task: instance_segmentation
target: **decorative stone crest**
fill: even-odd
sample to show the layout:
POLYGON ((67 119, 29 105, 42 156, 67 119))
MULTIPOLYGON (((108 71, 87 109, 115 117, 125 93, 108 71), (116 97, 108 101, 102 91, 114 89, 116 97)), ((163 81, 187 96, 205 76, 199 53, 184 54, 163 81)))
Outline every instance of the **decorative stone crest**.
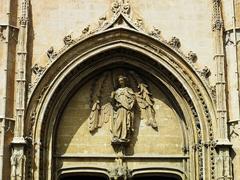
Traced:
POLYGON ((111 9, 114 14, 122 13, 128 15, 130 14, 130 5, 128 0, 116 0, 112 3, 112 7, 111 9))
POLYGON ((169 40, 168 44, 175 49, 179 49, 181 46, 180 40, 176 37, 172 37, 170 41, 169 40))
POLYGON ((64 44, 68 46, 74 43, 76 41, 73 40, 71 35, 66 35, 68 36, 65 36, 63 40, 64 44))
POLYGON ((34 64, 34 66, 32 68, 33 73, 38 76, 41 76, 45 70, 46 68, 43 67, 38 65, 39 64, 34 64))

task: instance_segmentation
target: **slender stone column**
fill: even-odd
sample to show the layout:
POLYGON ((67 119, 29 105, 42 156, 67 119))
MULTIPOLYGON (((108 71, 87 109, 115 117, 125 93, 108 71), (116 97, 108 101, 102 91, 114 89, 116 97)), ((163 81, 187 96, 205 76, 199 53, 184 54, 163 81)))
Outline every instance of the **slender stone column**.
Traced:
POLYGON ((225 26, 225 47, 227 67, 226 66, 227 71, 228 81, 227 80, 228 86, 228 104, 229 118, 228 122, 229 128, 229 137, 233 145, 231 153, 232 163, 234 179, 240 180, 240 174, 239 170, 240 166, 240 103, 240 95, 239 91, 240 87, 240 83, 239 74, 240 70, 239 53, 238 55, 240 49, 238 43, 240 39, 240 32, 239 22, 240 17, 236 16, 240 13, 239 6, 240 0, 223 0, 223 7, 225 26))
POLYGON ((12 148, 13 148, 11 160, 11 179, 14 180, 21 180, 25 179, 24 166, 25 168, 25 159, 24 148, 26 143, 24 137, 24 118, 26 102, 26 71, 27 51, 27 47, 28 25, 28 18, 29 0, 22 0, 21 3, 21 15, 19 19, 19 25, 20 27, 19 32, 17 57, 16 68, 16 119, 15 124, 14 137, 12 143, 12 148))
POLYGON ((222 8, 222 4, 221 0, 213 0, 213 31, 215 47, 215 54, 214 59, 216 63, 217 71, 216 78, 216 99, 217 117, 218 131, 219 133, 217 139, 217 144, 216 148, 218 153, 216 159, 216 179, 232 179, 231 170, 231 164, 229 156, 229 153, 231 145, 228 139, 228 131, 227 120, 228 114, 227 109, 226 86, 225 70, 226 66, 224 49, 223 38, 223 29, 222 8))
POLYGON ((16 38, 18 30, 15 23, 15 17, 14 13, 11 13, 11 8, 16 7, 12 3, 13 0, 0 0, 0 43, 0 180, 8 180, 10 173, 10 154, 8 151, 9 143, 12 139, 12 131, 14 123, 13 113, 14 109, 13 108, 14 98, 13 93, 14 95, 14 77, 15 71, 14 73, 15 60, 16 38))

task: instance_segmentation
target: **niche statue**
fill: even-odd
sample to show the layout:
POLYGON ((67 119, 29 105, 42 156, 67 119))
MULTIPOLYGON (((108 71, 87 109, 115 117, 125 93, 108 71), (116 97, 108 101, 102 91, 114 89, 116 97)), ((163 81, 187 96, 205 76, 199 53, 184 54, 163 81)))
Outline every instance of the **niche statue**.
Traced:
POLYGON ((102 76, 98 76, 93 82, 90 94, 90 105, 91 111, 89 117, 88 116, 89 131, 94 134, 98 128, 102 127, 106 123, 110 122, 110 130, 112 134, 112 139, 111 141, 112 145, 118 144, 125 145, 129 143, 131 139, 134 129, 134 125, 135 121, 144 120, 146 125, 151 127, 156 130, 159 129, 155 119, 154 101, 151 94, 148 89, 148 85, 144 83, 137 74, 132 72, 128 77, 123 75, 116 76, 113 72, 105 72, 102 76), (133 115, 137 112, 140 112, 139 116, 133 115), (138 90, 135 93, 133 89, 138 90), (129 78, 130 76, 131 80, 131 85, 129 78))
POLYGON ((113 133, 112 143, 126 143, 130 141, 130 135, 133 130, 133 122, 134 116, 133 107, 136 100, 135 95, 135 94, 132 89, 126 86, 127 81, 127 77, 123 76, 119 76, 118 79, 119 88, 115 91, 113 91, 111 95, 112 101, 113 110, 112 127, 112 135, 113 133))

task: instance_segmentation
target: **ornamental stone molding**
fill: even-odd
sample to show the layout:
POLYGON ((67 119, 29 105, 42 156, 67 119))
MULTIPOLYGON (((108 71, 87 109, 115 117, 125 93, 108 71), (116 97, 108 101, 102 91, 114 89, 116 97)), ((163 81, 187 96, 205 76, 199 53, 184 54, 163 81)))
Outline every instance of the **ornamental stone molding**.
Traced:
MULTIPOLYGON (((72 37, 72 35, 68 35, 63 38, 64 46, 59 50, 55 50, 52 46, 48 49, 46 53, 50 60, 50 64, 47 64, 46 68, 48 68, 52 62, 56 60, 59 56, 69 49, 85 39, 98 34, 109 30, 115 28, 124 28, 133 30, 143 34, 148 35, 152 37, 169 46, 179 53, 192 67, 195 71, 199 73, 200 77, 207 82, 205 76, 202 76, 199 69, 195 67, 194 63, 196 63, 197 59, 197 55, 191 51, 187 54, 181 51, 181 44, 180 39, 174 36, 168 41, 163 38, 161 34, 161 30, 157 27, 153 27, 152 30, 149 30, 144 27, 144 20, 138 16, 133 18, 131 10, 131 2, 127 0, 114 0, 111 10, 113 15, 110 17, 106 16, 108 15, 104 15, 99 18, 97 25, 87 25, 82 31, 81 35, 78 37, 72 37)), ((209 82, 205 84, 209 87, 209 82)), ((37 81, 32 84, 37 84, 37 81)), ((38 79, 35 80, 38 81, 38 79)))
MULTIPOLYGON (((197 55, 191 51, 188 55, 184 55, 179 49, 181 45, 180 40, 174 36, 169 42, 162 39, 160 30, 154 27, 152 31, 144 30, 142 19, 135 19, 131 18, 131 9, 130 2, 126 1, 114 1, 112 8, 113 17, 109 19, 105 16, 99 19, 98 27, 88 26, 84 28, 80 37, 74 38, 68 35, 64 39, 65 46, 57 52, 51 47, 47 52, 48 57, 52 60, 44 70, 36 64, 34 72, 41 75, 35 83, 28 100, 26 115, 26 128, 25 133, 28 138, 32 140, 31 147, 27 149, 27 172, 29 179, 37 178, 43 180, 46 176, 46 171, 53 163, 54 155, 52 151, 48 151, 53 144, 54 129, 57 122, 60 111, 65 102, 81 83, 88 80, 91 75, 106 68, 112 68, 115 66, 121 66, 134 72, 134 69, 138 69, 144 76, 153 78, 167 90, 175 102, 180 102, 179 108, 186 108, 188 113, 182 115, 187 118, 185 123, 188 129, 192 129, 191 144, 187 145, 183 148, 184 155, 196 158, 196 175, 198 179, 215 179, 215 157, 216 153, 215 146, 218 133, 215 112, 215 104, 211 95, 211 90, 205 81, 200 77, 199 73, 190 62, 195 62, 197 55), (33 171, 34 164, 38 164, 37 170, 33 171), (49 167, 44 167, 47 161, 49 167), (204 167, 208 167, 207 171, 204 167)), ((95 98, 91 99, 91 111, 89 119, 89 131, 99 128, 98 119, 98 114, 103 108, 100 106, 103 83, 95 82, 101 88, 95 98)), ((139 96, 139 101, 144 102, 143 93, 145 98, 150 99, 147 104, 150 110, 154 110, 150 95, 147 83, 139 83, 139 90, 134 93, 139 96)), ((130 173, 128 167, 123 162, 119 160, 115 169, 109 170, 112 178, 119 177, 127 177, 130 173)), ((206 67, 202 73, 204 78, 208 78, 210 73, 206 67)), ((157 128, 152 117, 149 126, 153 129, 157 128)), ((121 146, 123 143, 116 140, 121 146)))
MULTIPOLYGON (((53 62, 43 74, 36 85, 29 100, 28 107, 29 111, 31 111, 27 119, 32 119, 27 124, 27 136, 32 137, 33 143, 41 141, 45 147, 46 140, 41 140, 34 136, 38 122, 39 123, 40 114, 44 114, 47 118, 51 110, 51 106, 56 103, 56 99, 65 99, 68 93, 60 95, 64 87, 73 87, 68 83, 73 82, 82 81, 75 78, 80 78, 79 73, 84 74, 86 73, 82 70, 90 66, 95 68, 92 70, 95 71, 102 66, 113 63, 125 63, 129 64, 129 67, 135 64, 139 67, 145 67, 143 62, 138 65, 140 59, 143 59, 143 56, 135 55, 121 59, 113 58, 115 61, 102 61, 108 59, 109 55, 121 52, 122 51, 114 51, 115 47, 123 48, 123 54, 129 54, 133 53, 132 51, 128 52, 127 49, 132 48, 141 52, 147 53, 149 56, 153 56, 153 59, 158 59, 161 63, 150 60, 145 60, 144 62, 152 63, 151 68, 146 66, 146 69, 151 69, 151 72, 159 71, 164 76, 168 77, 174 89, 178 89, 186 101, 192 112, 198 140, 196 142, 193 146, 199 147, 194 149, 197 154, 198 160, 198 166, 201 167, 199 173, 203 177, 205 176, 203 170, 205 159, 203 151, 206 147, 203 144, 214 141, 214 122, 211 121, 214 119, 214 113, 208 109, 209 106, 214 106, 211 102, 210 93, 198 75, 184 59, 178 60, 181 56, 167 45, 156 40, 150 41, 151 37, 145 35, 128 29, 120 28, 112 29, 89 38, 88 41, 81 41, 80 44, 75 45, 71 45, 73 49, 66 51, 53 62), (92 61, 94 60, 89 59, 94 53, 84 60, 80 60, 76 61, 79 52, 91 52, 91 48, 96 49, 97 46, 98 51, 103 52, 103 55, 97 55, 99 60, 92 61), (70 74, 63 79, 59 88, 54 88, 54 84, 57 82, 55 78, 61 78, 58 73, 70 74), (191 95, 195 97, 196 101, 193 102, 188 93, 184 88, 188 88, 181 82, 178 81, 184 78, 189 85, 188 91, 192 92, 191 95), (205 127, 209 127, 209 134, 207 139, 204 139, 202 135, 205 127), (41 104, 45 103, 46 99, 50 100, 48 108, 44 110, 41 104), (108 51, 106 50, 113 37, 115 40, 115 45, 110 46, 108 51), (78 62, 79 66, 78 68, 74 67, 74 62, 78 62), (133 61, 127 61, 133 57, 138 58, 133 61), (167 71, 165 66, 169 66, 171 72, 167 71), (206 101, 206 94, 209 94, 209 99, 206 101), (72 67, 73 69, 65 70, 66 67, 72 67), (199 117, 200 115, 199 111, 202 111, 203 116, 199 117), (202 126, 201 123, 207 123, 207 126, 202 126), (89 62, 98 63, 94 65, 89 62), (51 99, 47 98, 51 94, 51 99), (112 53, 108 52, 112 49, 112 53), (178 75, 178 79, 174 76, 178 75), (45 111, 45 113, 40 112, 45 111)), ((214 148, 207 147, 212 160, 211 163, 212 171, 214 172, 215 161, 214 160, 214 148)), ((49 121, 44 118, 41 120, 45 126, 49 121)), ((41 149, 36 149, 37 153, 41 149)), ((33 148, 38 148, 38 146, 34 146, 33 148)), ((43 157, 42 163, 45 161, 43 157)), ((30 153, 31 155, 31 149, 29 149, 30 153)), ((44 126, 41 128, 45 129, 44 126)))
POLYGON ((213 18, 212 22, 213 20, 212 29, 214 31, 220 31, 223 27, 223 21, 221 15, 221 0, 212 0, 213 2, 213 18))

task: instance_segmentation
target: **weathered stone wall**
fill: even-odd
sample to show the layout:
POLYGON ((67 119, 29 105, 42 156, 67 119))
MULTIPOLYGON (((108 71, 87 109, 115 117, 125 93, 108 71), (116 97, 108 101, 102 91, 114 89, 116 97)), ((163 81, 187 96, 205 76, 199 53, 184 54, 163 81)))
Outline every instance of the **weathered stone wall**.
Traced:
MULTIPOLYGON (((147 29, 152 30, 153 26, 161 30, 163 38, 167 40, 174 36, 179 38, 182 46, 181 49, 187 55, 190 50, 197 54, 198 58, 197 66, 201 69, 206 65, 210 67, 212 72, 212 80, 214 80, 215 65, 213 61, 213 45, 211 21, 212 17, 212 5, 211 1, 207 1, 191 0, 191 3, 187 0, 158 1, 154 0, 144 1, 146 0, 131 0, 133 13, 142 18, 147 29)), ((97 23, 99 18, 111 12, 111 0, 97 0, 81 1, 71 0, 69 1, 59 0, 50 2, 40 1, 31 1, 32 23, 32 27, 30 27, 30 31, 32 31, 32 37, 30 40, 33 44, 33 58, 32 56, 33 64, 40 63, 45 64, 49 62, 46 54, 47 50, 52 46, 58 51, 63 45, 63 37, 71 33, 73 38, 78 37, 83 29, 88 25, 93 25, 97 23)), ((91 31, 92 26, 90 26, 91 31)))
MULTIPOLYGON (((168 41, 174 36, 178 37, 181 42, 181 46, 180 50, 187 56, 188 52, 192 51, 197 54, 198 60, 194 65, 200 70, 206 66, 210 67, 211 75, 209 79, 211 86, 222 84, 222 89, 218 92, 217 105, 221 104, 225 97, 225 84, 226 86, 226 101, 227 107, 221 106, 219 111, 224 111, 226 117, 229 122, 229 129, 224 132, 230 139, 233 144, 233 152, 230 154, 233 159, 233 168, 234 174, 238 179, 239 175, 239 134, 239 94, 240 80, 239 76, 240 64, 239 60, 240 56, 240 0, 221 0, 221 7, 224 27, 223 31, 223 39, 221 39, 221 33, 212 32, 212 26, 213 2, 219 2, 216 0, 168 0, 164 1, 152 0, 131 0, 131 10, 134 18, 142 18, 146 32, 150 32, 154 27, 160 29, 162 38, 168 41), (221 77, 221 71, 217 76, 217 64, 218 58, 223 62, 222 66, 226 73, 226 83, 224 78, 217 82, 216 77, 221 77), (221 47, 225 49, 221 53, 221 47)), ((25 59, 17 58, 21 53, 24 58, 25 52, 27 57, 27 80, 22 79, 26 85, 26 90, 36 77, 31 69, 35 63, 45 67, 50 61, 46 54, 47 51, 52 45, 57 52, 64 46, 63 39, 65 36, 70 34, 74 38, 78 38, 84 29, 89 26, 91 32, 98 23, 99 18, 105 16, 108 18, 112 17, 111 8, 112 0, 57 0, 51 1, 43 0, 39 1, 35 0, 30 1, 28 18, 29 22, 26 32, 28 31, 28 39, 26 52, 17 51, 24 42, 18 36, 20 28, 19 19, 21 15, 22 0, 0 0, 0 115, 1 121, 0 144, 1 152, 0 157, 5 156, 1 160, 0 172, 3 166, 4 168, 3 177, 9 177, 10 171, 10 151, 9 146, 13 136, 11 123, 16 117, 16 98, 18 93, 16 89, 16 84, 19 80, 16 75, 17 70, 20 74, 22 70, 16 69, 16 61, 25 59)), ((85 85, 74 97, 69 103, 64 112, 62 120, 59 126, 57 149, 60 156, 66 153, 94 153, 96 148, 109 141, 110 133, 106 125, 93 136, 87 132, 87 126, 86 119, 89 112, 88 101, 87 96, 81 96, 88 92, 89 85, 85 85), (87 142, 91 142, 88 148, 79 145, 79 139, 82 135, 85 138, 83 142, 87 146, 87 142), (71 137, 67 137, 73 128, 77 131, 71 137), (81 116, 80 112, 84 112, 84 119, 79 119, 81 116), (78 129, 75 125, 77 122, 81 124, 78 129), (101 135, 107 133, 108 137, 101 135), (92 144, 100 144, 96 147, 92 144)), ((138 140, 135 145, 135 151, 140 154, 145 153, 142 148, 143 143, 150 143, 146 148, 152 152, 159 152, 163 155, 166 150, 174 154, 180 152, 182 147, 178 146, 174 148, 177 143, 183 141, 180 134, 182 130, 177 122, 181 121, 166 103, 165 95, 160 93, 159 98, 155 99, 164 110, 169 112, 167 116, 159 114, 160 124, 164 124, 160 132, 151 132, 140 125, 143 131, 139 131, 138 140), (145 140, 147 135, 160 140, 160 145, 155 147, 149 142, 145 140), (173 135, 168 133, 171 131, 177 132, 173 135), (170 126, 175 123, 176 126, 170 126), (168 144, 165 142, 173 142, 168 144)), ((103 146, 106 148, 99 148, 99 152, 104 153, 113 153, 112 149, 107 146, 103 146)), ((219 130, 223 126, 227 126, 225 122, 218 118, 219 122, 219 130)), ((25 89, 23 88, 21 93, 25 94, 25 89)), ((133 163, 133 167, 138 165, 133 163)), ((155 94, 157 96, 157 87, 155 94)))

